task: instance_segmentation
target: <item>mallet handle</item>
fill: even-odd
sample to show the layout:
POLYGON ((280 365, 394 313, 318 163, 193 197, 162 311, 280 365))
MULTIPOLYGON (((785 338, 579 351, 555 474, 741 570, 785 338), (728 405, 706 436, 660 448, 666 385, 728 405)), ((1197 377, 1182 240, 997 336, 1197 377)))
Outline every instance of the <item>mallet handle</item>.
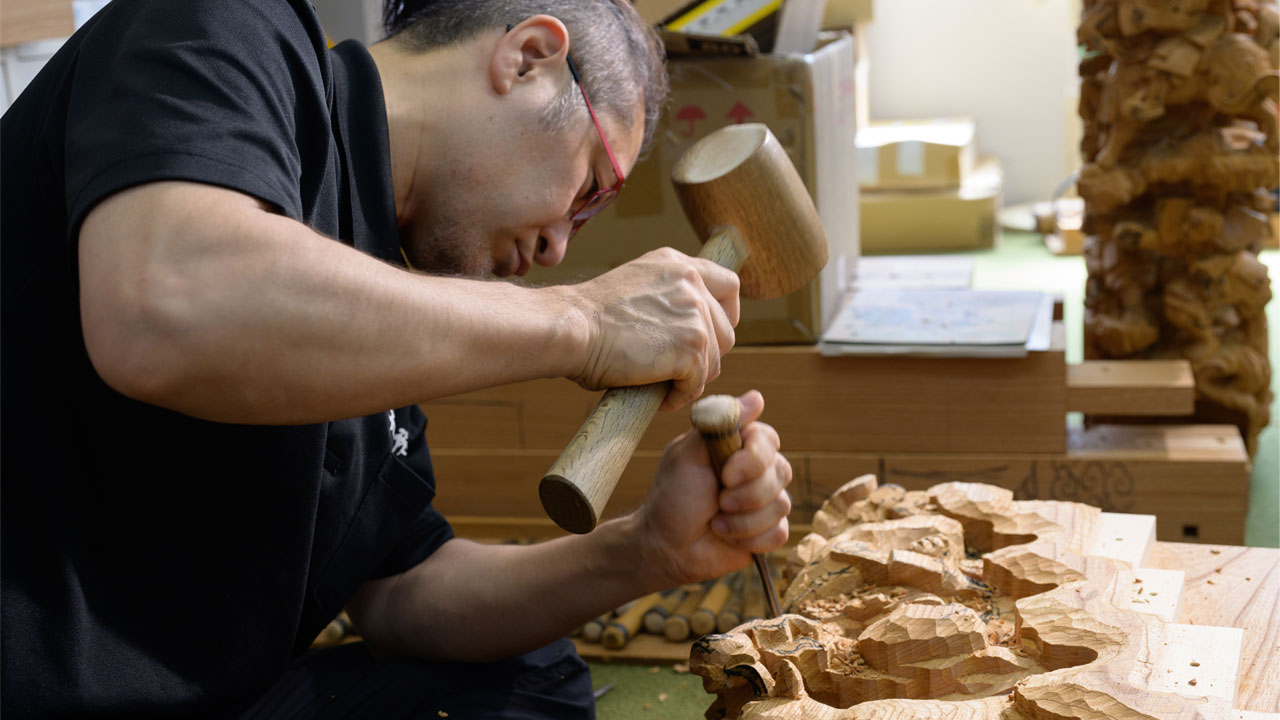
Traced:
MULTIPOLYGON (((594 529, 622 473, 670 388, 670 381, 646 385, 609 389, 602 397, 560 456, 541 480, 539 494, 545 511, 552 520, 569 532, 583 534, 594 529)), ((717 230, 703 247, 698 257, 707 259, 736 272, 746 259, 746 250, 735 228, 725 227, 717 230)))

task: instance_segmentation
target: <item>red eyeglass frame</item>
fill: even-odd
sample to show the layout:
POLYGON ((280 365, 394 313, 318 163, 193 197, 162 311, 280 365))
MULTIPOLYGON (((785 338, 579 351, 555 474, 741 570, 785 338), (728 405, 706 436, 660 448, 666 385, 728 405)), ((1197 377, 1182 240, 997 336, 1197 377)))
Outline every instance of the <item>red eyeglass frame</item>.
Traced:
POLYGON ((585 103, 605 149, 618 182, 611 187, 599 189, 584 201, 571 215, 572 227, 570 233, 571 239, 585 222, 609 205, 621 191, 625 183, 625 177, 621 170, 595 113, 581 80, 579 71, 571 55, 567 55, 567 63, 573 79, 580 89, 585 103))

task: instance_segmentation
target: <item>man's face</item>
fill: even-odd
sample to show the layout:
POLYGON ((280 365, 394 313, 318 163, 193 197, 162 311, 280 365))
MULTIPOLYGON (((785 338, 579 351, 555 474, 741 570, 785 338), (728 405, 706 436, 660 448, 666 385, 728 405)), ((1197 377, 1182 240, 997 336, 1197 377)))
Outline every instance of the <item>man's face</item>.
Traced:
MULTIPOLYGON (((551 132, 533 117, 504 132, 470 133, 471 147, 464 154, 469 160, 449 163, 447 181, 423 192, 421 219, 403 229, 402 244, 413 267, 429 272, 477 277, 523 275, 535 264, 551 267, 563 259, 572 227, 570 215, 596 188, 612 186, 617 180, 605 147, 584 103, 580 105, 581 117, 573 117, 562 130, 551 132)), ((638 106, 629 127, 608 112, 597 111, 600 125, 623 173, 629 174, 639 152, 643 131, 643 116, 638 106)))

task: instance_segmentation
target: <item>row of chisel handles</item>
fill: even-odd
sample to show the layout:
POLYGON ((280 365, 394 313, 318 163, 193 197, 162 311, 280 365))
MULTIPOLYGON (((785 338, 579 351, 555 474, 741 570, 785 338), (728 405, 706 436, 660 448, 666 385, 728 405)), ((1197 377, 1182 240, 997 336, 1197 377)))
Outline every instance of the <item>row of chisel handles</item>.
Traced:
POLYGON ((630 602, 583 625, 575 634, 587 642, 600 642, 608 649, 621 649, 641 631, 663 636, 669 641, 680 642, 717 632, 724 633, 745 622, 766 617, 767 604, 759 576, 750 567, 712 581, 687 585, 662 592, 656 592, 630 602))

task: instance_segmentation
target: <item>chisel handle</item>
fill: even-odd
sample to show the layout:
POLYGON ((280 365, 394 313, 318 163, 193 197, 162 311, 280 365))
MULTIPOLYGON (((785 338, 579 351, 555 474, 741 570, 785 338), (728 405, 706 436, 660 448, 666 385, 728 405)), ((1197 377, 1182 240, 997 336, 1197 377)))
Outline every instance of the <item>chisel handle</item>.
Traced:
MULTIPOLYGON (((720 479, 724 465, 733 454, 742 448, 740 425, 741 407, 736 398, 725 395, 711 395, 703 398, 694 403, 691 413, 692 424, 699 431, 707 445, 716 476, 720 479)), ((779 603, 772 582, 766 556, 759 553, 753 553, 753 559, 762 581, 771 617, 777 617, 780 613, 779 603)))

